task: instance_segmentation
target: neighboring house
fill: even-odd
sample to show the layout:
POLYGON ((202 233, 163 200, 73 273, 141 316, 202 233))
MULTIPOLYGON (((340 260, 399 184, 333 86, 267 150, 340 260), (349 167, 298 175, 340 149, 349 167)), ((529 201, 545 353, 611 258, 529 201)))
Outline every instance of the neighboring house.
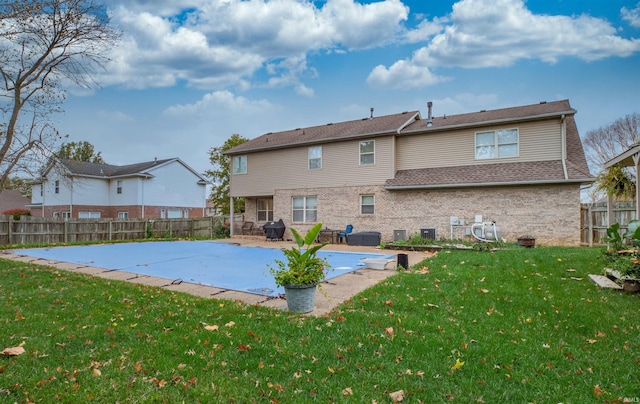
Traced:
POLYGON ((381 231, 383 243, 391 241, 398 235, 420 233, 433 235, 434 228, 436 238, 463 237, 478 215, 485 221, 497 221, 504 237, 511 241, 522 236, 535 237, 540 243, 574 245, 580 242, 580 187, 595 180, 589 171, 574 119, 575 111, 567 100, 516 107, 463 114, 433 117, 428 102, 428 116, 424 120, 417 111, 266 134, 226 151, 233 159, 230 191, 231 199, 245 197, 245 218, 258 224, 282 218, 287 226, 304 232, 316 221, 331 229, 344 229, 347 224, 353 224, 355 231, 381 231))
POLYGON ((61 161, 59 165, 53 166, 46 170, 42 178, 32 184, 32 200, 29 206, 33 216, 44 217, 79 218, 176 218, 203 217, 205 213, 206 187, 208 181, 178 158, 167 159, 121 166, 66 160, 61 161))
POLYGON ((15 209, 27 209, 27 205, 30 203, 30 199, 26 197, 22 196, 19 190, 11 189, 5 189, 0 192, 0 213, 8 210, 15 209))

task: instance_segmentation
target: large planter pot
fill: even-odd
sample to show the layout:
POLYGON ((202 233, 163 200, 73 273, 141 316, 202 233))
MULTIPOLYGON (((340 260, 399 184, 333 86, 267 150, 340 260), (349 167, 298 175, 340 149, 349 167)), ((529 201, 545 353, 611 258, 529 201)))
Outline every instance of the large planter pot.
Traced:
POLYGON ((317 287, 316 283, 312 285, 288 285, 284 286, 288 309, 290 311, 303 313, 307 313, 313 311, 315 306, 315 298, 317 287))

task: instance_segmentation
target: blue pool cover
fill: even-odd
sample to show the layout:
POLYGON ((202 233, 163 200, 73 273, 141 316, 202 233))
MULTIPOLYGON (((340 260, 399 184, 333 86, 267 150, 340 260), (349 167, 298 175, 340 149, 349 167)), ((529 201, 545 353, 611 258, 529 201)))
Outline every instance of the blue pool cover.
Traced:
MULTIPOLYGON (((57 247, 15 250, 14 253, 43 259, 73 263, 112 270, 119 270, 144 275, 199 284, 269 296, 276 296, 284 292, 283 288, 277 287, 269 270, 269 266, 277 259, 284 260, 284 255, 280 248, 247 247, 228 243, 207 241, 177 241, 173 242, 152 242, 66 247, 57 247)), ((320 250, 317 255, 326 259, 333 269, 328 272, 328 279, 353 271, 364 266, 360 261, 363 258, 391 258, 391 255, 320 250)))

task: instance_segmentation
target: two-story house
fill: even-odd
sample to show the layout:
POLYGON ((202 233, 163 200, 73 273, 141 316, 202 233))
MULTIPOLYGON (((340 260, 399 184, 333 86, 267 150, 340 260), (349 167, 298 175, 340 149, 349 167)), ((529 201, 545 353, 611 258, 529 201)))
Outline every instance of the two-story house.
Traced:
POLYGON ((175 218, 204 217, 206 207, 206 190, 207 180, 178 158, 173 158, 120 166, 67 160, 50 166, 39 180, 32 182, 32 200, 29 206, 33 216, 42 217, 81 218, 175 218))
POLYGON ((540 243, 574 245, 580 242, 580 187, 595 180, 589 171, 574 118, 576 112, 567 100, 455 115, 432 116, 430 102, 426 120, 416 111, 265 134, 227 151, 232 160, 230 199, 245 197, 246 219, 259 223, 282 218, 286 225, 304 231, 313 223, 320 222, 332 229, 343 229, 351 223, 356 231, 380 231, 384 242, 394 240, 394 235, 419 233, 423 229, 434 229, 437 238, 462 238, 469 225, 481 217, 483 221, 495 221, 502 228, 502 236, 512 241, 522 236, 535 237, 540 243))

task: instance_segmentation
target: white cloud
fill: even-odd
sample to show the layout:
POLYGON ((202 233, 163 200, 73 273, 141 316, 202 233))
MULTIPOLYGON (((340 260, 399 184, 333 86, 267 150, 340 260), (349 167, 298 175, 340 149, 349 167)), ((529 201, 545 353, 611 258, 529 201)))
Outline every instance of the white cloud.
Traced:
MULTIPOLYGON (((138 0, 122 1, 111 4, 110 14, 112 22, 123 31, 123 40, 120 46, 113 50, 112 63, 102 82, 137 88, 172 86, 179 82, 185 82, 191 86, 210 89, 220 89, 226 86, 255 79, 255 74, 272 62, 284 68, 282 61, 305 59, 309 52, 370 48, 383 45, 396 40, 408 15, 408 8, 399 0, 385 0, 369 4, 361 4, 353 0, 328 0, 320 9, 311 1, 287 0, 217 1, 191 0, 184 2, 180 0, 138 0)), ((275 81, 293 87, 300 94, 308 95, 313 91, 306 85, 301 85, 300 76, 314 74, 312 67, 295 62, 289 72, 277 71, 275 81)))
MULTIPOLYGON (((371 72, 368 81, 372 86, 403 87, 413 84, 412 88, 436 83, 442 81, 433 71, 439 67, 452 67, 475 68, 509 66, 522 59, 538 59, 548 63, 555 63, 562 57, 572 56, 588 61, 593 61, 612 56, 621 57, 628 56, 640 50, 640 40, 623 38, 617 35, 615 28, 606 20, 583 15, 575 17, 564 16, 536 15, 526 8, 523 0, 463 0, 454 4, 452 12, 447 19, 451 22, 424 47, 415 51, 411 59, 398 61, 390 67, 378 66, 371 72), (421 79, 411 80, 413 76, 421 79)), ((429 35, 435 28, 423 23, 417 28, 427 33, 408 33, 408 38, 429 35)))
POLYGON ((624 6, 621 10, 621 15, 623 19, 628 22, 631 26, 636 27, 640 27, 640 1, 636 6, 636 7, 632 9, 628 9, 624 6))
POLYGON ((262 114, 263 112, 276 109, 277 107, 265 100, 253 101, 241 96, 237 96, 230 92, 225 90, 205 94, 198 102, 191 104, 181 104, 168 107, 162 114, 172 116, 183 116, 203 115, 208 116, 212 113, 221 114, 232 112, 235 114, 245 113, 248 115, 259 110, 262 114))

